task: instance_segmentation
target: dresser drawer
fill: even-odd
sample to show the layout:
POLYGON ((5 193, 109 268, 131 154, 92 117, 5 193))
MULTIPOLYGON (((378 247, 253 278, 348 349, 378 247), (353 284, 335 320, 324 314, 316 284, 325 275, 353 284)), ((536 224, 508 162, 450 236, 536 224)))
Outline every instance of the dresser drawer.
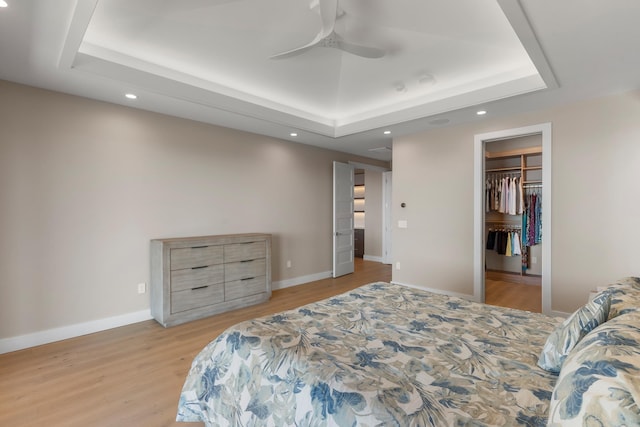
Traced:
POLYGON ((170 268, 174 270, 214 265, 223 263, 224 255, 224 250, 222 245, 215 245, 211 246, 202 246, 182 248, 177 248, 171 249, 170 268))
POLYGON ((225 300, 228 301, 235 299, 257 294, 263 292, 267 292, 266 276, 257 276, 259 277, 248 278, 229 282, 225 282, 225 300))
POLYGON ((173 292, 190 289, 224 282, 224 264, 219 264, 201 268, 196 267, 187 269, 175 270, 170 273, 171 279, 170 284, 172 293, 173 292))
POLYGON ((171 293, 171 314, 221 303, 224 301, 224 283, 220 283, 199 288, 180 291, 171 293))
POLYGON ((238 280, 251 278, 261 276, 265 276, 266 272, 266 263, 264 257, 263 259, 259 259, 248 261, 237 262, 225 264, 225 282, 229 282, 238 280))
POLYGON ((224 261, 225 263, 257 259, 266 257, 266 241, 258 241, 256 242, 229 244, 224 246, 224 261))

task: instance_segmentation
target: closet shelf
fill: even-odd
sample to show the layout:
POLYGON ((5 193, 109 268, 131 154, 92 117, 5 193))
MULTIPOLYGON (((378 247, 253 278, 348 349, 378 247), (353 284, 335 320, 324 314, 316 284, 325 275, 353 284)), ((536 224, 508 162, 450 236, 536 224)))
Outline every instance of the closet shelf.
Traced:
POLYGON ((515 167, 511 167, 499 168, 488 169, 484 172, 490 173, 488 172, 504 172, 508 171, 519 172, 521 171, 521 167, 519 166, 515 167))
POLYGON ((501 220, 485 220, 486 223, 499 224, 512 224, 517 225, 519 224, 515 224, 513 221, 501 220))
POLYGON ((526 166, 528 167, 524 167, 521 169, 527 171, 530 170, 542 170, 542 166, 526 166))
POLYGON ((518 149, 499 152, 485 152, 485 159, 493 159, 511 157, 517 157, 522 155, 541 154, 542 152, 542 146, 538 146, 534 147, 524 148, 518 149))

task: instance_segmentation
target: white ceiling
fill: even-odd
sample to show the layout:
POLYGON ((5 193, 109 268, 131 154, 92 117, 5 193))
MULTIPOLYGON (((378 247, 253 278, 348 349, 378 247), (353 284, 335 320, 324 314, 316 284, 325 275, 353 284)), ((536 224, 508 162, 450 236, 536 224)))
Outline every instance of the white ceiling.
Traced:
POLYGON ((78 95, 385 160, 391 159, 389 150, 370 150, 392 146, 392 137, 422 130, 484 119, 474 113, 481 107, 490 118, 640 87, 640 2, 635 0, 339 0, 335 31, 350 42, 384 49, 386 56, 372 60, 327 47, 315 47, 298 55, 281 59, 270 59, 274 55, 309 43, 322 27, 317 0, 6 0, 9 6, 0 10, 0 79, 78 95), (123 97, 128 91, 139 95, 134 102, 123 97))

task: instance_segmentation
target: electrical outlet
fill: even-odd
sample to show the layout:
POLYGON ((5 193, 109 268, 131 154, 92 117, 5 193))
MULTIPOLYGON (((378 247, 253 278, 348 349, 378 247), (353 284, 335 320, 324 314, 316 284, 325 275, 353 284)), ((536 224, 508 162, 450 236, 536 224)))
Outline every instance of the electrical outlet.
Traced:
POLYGON ((287 268, 291 268, 292 267, 292 263, 291 260, 287 260, 286 265, 287 268))
POLYGON ((400 261, 396 262, 396 270, 400 270, 400 262, 398 262, 400 261))
POLYGON ((138 294, 142 294, 146 293, 146 283, 142 282, 137 285, 138 294))
POLYGON ((533 264, 537 264, 537 257, 532 257, 532 262, 533 264))

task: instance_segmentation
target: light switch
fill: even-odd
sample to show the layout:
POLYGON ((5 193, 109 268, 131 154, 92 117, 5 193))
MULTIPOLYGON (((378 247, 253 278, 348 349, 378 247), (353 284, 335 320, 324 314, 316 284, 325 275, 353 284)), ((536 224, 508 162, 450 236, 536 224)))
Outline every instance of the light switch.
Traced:
POLYGON ((408 227, 407 220, 398 220, 398 227, 401 228, 406 228, 408 227))

